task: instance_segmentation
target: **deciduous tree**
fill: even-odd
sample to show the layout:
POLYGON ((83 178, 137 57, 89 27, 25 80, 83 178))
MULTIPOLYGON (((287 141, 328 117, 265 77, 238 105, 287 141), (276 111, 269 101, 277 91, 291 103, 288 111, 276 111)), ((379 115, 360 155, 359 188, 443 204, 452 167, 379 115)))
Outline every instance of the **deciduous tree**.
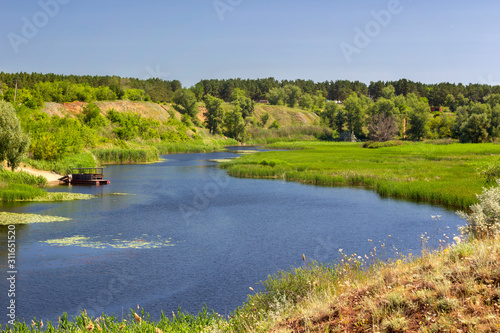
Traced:
POLYGON ((7 159, 8 166, 14 170, 18 165, 22 157, 28 149, 30 143, 30 139, 24 132, 21 127, 20 122, 13 107, 10 103, 4 101, 0 101, 0 163, 7 159))

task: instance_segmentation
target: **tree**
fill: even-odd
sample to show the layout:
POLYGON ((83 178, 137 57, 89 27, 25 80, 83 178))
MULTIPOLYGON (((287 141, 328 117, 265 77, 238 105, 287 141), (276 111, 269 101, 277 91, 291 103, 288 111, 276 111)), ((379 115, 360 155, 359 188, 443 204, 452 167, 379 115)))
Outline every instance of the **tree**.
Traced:
POLYGON ((186 114, 194 119, 197 115, 199 111, 197 105, 197 101, 194 93, 190 90, 183 88, 176 91, 173 100, 174 104, 173 106, 176 110, 182 114, 186 114))
POLYGON ((326 103, 325 110, 321 113, 321 117, 327 126, 333 129, 335 127, 335 123, 336 115, 339 111, 340 108, 337 103, 330 101, 326 103))
POLYGON ((238 88, 235 88, 231 96, 230 100, 234 107, 235 106, 239 106, 241 109, 242 115, 244 119, 245 119, 253 114, 254 110, 254 102, 248 97, 246 95, 244 91, 238 88))
POLYGON ((21 127, 20 122, 13 107, 10 103, 4 101, 0 101, 0 163, 7 159, 8 166, 13 170, 18 166, 21 159, 28 149, 30 143, 30 139, 24 132, 21 127))
POLYGON ((206 125, 210 132, 210 133, 214 134, 219 133, 220 128, 223 120, 224 111, 221 105, 225 102, 221 99, 217 98, 210 95, 207 95, 204 102, 207 110, 204 114, 206 121, 206 125))
POLYGON ((421 103, 413 107, 410 111, 408 117, 408 122, 409 128, 407 132, 409 139, 416 141, 418 141, 422 139, 428 134, 429 130, 428 124, 429 114, 429 110, 428 106, 423 103, 421 103))
POLYGON ((138 89, 129 89, 125 90, 124 98, 129 100, 132 101, 142 101, 147 99, 146 95, 144 90, 138 89))
POLYGON ((490 123, 486 114, 471 114, 467 121, 460 127, 461 134, 460 138, 461 142, 481 143, 487 141, 488 137, 488 132, 487 130, 490 124, 490 123))
POLYGON ((392 140, 399 130, 397 121, 395 117, 386 113, 382 113, 380 114, 376 114, 371 116, 370 122, 368 127, 369 131, 369 135, 372 140, 377 141, 385 141, 392 140))
POLYGON ((313 110, 316 112, 320 112, 325 106, 326 100, 322 92, 318 90, 314 96, 312 96, 314 105, 313 106, 313 110))
POLYGON ((266 95, 266 97, 271 105, 284 105, 285 103, 286 98, 287 98, 285 90, 282 88, 272 88, 266 95))
MULTIPOLYGON (((457 111, 456 123, 454 129, 454 133, 456 137, 459 137, 460 141, 464 143, 469 142, 474 143, 478 143, 487 141, 489 136, 489 131, 491 131, 492 110, 489 104, 472 103, 467 107, 459 107, 457 111)), ((494 125, 496 125, 496 114, 494 118, 494 125)))
POLYGON ((300 99, 299 104, 300 107, 305 110, 309 110, 313 109, 314 105, 314 101, 312 97, 309 93, 304 93, 300 99))
POLYGON ((365 114, 368 107, 371 102, 371 100, 365 96, 358 97, 358 94, 353 93, 345 100, 343 104, 346 115, 346 122, 348 130, 352 133, 358 138, 362 138, 366 136, 363 131, 363 127, 365 124, 365 114))
POLYGON ((284 87, 284 88, 286 96, 286 105, 293 108, 297 105, 300 98, 302 94, 302 92, 301 88, 295 85, 288 85, 284 87))
POLYGON ((386 99, 391 99, 395 97, 395 90, 394 86, 390 85, 384 87, 381 92, 382 97, 386 99))
POLYGON ((239 106, 235 106, 232 110, 226 113, 224 117, 224 124, 226 129, 225 134, 230 137, 239 141, 243 140, 245 136, 245 122, 242 116, 241 109, 239 106))

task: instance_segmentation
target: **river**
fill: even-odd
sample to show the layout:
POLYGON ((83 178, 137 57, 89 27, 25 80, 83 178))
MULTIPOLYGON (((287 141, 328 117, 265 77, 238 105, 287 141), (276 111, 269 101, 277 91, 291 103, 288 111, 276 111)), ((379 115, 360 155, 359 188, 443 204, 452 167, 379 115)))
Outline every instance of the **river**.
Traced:
MULTIPOLYGON (((457 226, 464 223, 453 211, 439 206, 382 198, 372 191, 348 187, 335 188, 311 186, 277 180, 242 179, 229 177, 210 160, 236 156, 232 152, 217 152, 202 154, 183 154, 163 156, 164 162, 144 165, 114 165, 105 168, 105 175, 112 184, 98 187, 62 186, 51 190, 96 194, 98 198, 82 201, 52 203, 2 204, 0 210, 66 217, 71 221, 16 226, 16 312, 18 320, 35 318, 54 321, 65 311, 70 316, 78 315, 84 307, 90 315, 110 314, 121 318, 139 305, 155 319, 159 319, 162 309, 166 315, 179 308, 195 314, 204 307, 227 315, 245 301, 250 287, 258 290, 258 282, 279 271, 302 265, 302 253, 308 261, 330 262, 340 258, 340 253, 368 255, 375 246, 386 257, 401 253, 421 253, 421 234, 427 233, 431 243, 457 233, 457 226)), ((0 226, 0 308, 5 309, 7 305, 7 226, 0 226)), ((0 323, 6 323, 8 318, 2 315, 0 323)))

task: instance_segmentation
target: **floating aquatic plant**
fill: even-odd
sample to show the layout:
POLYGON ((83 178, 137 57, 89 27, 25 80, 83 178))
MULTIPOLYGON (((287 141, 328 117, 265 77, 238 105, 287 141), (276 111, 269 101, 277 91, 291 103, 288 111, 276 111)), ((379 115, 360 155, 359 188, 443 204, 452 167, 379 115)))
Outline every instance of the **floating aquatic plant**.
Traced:
POLYGON ((162 240, 160 236, 157 236, 157 240, 152 241, 148 241, 144 239, 125 240, 119 239, 112 239, 111 242, 98 240, 102 237, 87 237, 79 235, 70 237, 40 241, 52 246, 62 247, 63 246, 72 246, 88 248, 103 249, 109 248, 122 249, 148 249, 159 248, 169 246, 174 246, 170 240, 162 240))
POLYGON ((71 220, 71 218, 52 216, 39 215, 35 214, 16 213, 4 212, 0 212, 0 225, 24 224, 37 223, 41 223, 60 222, 67 221, 71 220))

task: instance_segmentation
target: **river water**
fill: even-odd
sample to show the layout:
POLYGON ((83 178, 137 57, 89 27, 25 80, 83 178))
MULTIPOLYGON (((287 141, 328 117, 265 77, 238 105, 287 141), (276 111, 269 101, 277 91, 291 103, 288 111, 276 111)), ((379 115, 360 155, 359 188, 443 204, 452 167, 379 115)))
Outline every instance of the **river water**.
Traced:
MULTIPOLYGON (((427 233, 434 245, 445 234, 452 237, 463 222, 453 211, 438 206, 381 198, 374 192, 355 188, 335 188, 311 186, 277 180, 233 179, 209 160, 237 156, 229 151, 216 153, 167 155, 163 162, 146 165, 123 165, 107 166, 105 174, 112 184, 98 187, 58 187, 52 190, 97 194, 97 198, 84 201, 3 205, 0 210, 66 217, 71 221, 16 226, 16 312, 18 320, 35 318, 54 321, 64 312, 73 317, 85 308, 90 315, 110 314, 120 317, 139 305, 155 319, 159 319, 162 309, 166 315, 179 308, 195 314, 205 306, 222 314, 228 314, 245 301, 250 287, 258 290, 258 282, 279 271, 302 265, 302 253, 307 261, 316 260, 327 263, 340 258, 340 249, 345 253, 369 254, 375 245, 386 256, 402 253, 421 253, 421 234, 427 233), (379 246, 386 243, 384 252, 379 246)), ((7 309, 7 227, 3 225, 0 229, 0 309, 7 309)), ((3 310, 0 323, 8 322, 3 310)))

